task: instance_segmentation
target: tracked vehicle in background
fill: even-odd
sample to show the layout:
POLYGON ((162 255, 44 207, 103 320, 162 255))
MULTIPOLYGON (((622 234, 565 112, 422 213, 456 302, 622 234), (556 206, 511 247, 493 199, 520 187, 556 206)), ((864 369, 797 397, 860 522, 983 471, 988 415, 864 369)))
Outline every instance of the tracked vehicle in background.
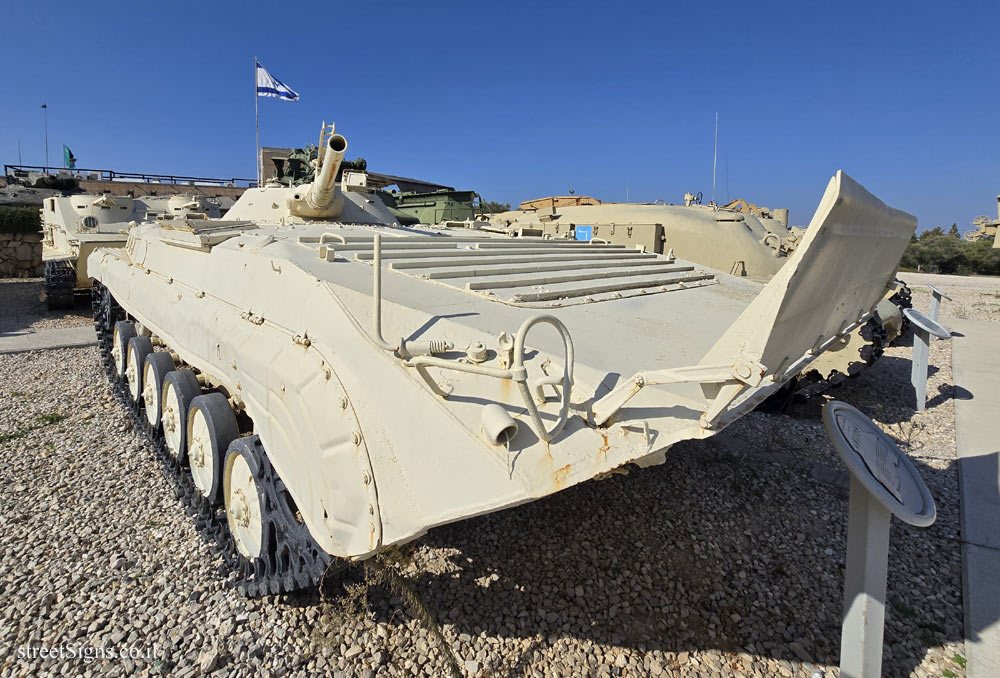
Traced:
MULTIPOLYGON (((517 210, 493 215, 489 219, 490 225, 515 235, 532 234, 551 238, 626 245, 657 253, 668 254, 739 277, 746 278, 762 286, 786 265, 805 236, 806 229, 788 226, 788 209, 769 209, 738 199, 723 206, 702 204, 701 194, 686 193, 683 204, 602 202, 588 197, 569 196, 528 201, 517 210)), ((906 322, 901 310, 910 307, 910 290, 895 280, 888 285, 873 317, 852 334, 837 342, 812 364, 807 389, 811 392, 824 385, 858 373, 878 359, 888 345, 904 331, 906 322)))
POLYGON ((334 181, 348 142, 333 130, 324 140, 317 179, 306 185, 249 189, 222 220, 184 218, 138 225, 122 249, 97 249, 89 258, 97 330, 106 367, 116 392, 178 482, 204 534, 217 542, 247 595, 275 594, 315 584, 331 564, 363 559, 419 536, 432 527, 528 502, 629 465, 647 466, 664 462, 666 450, 680 440, 709 437, 783 386, 827 347, 870 319, 915 227, 915 218, 886 206, 841 172, 831 180, 803 242, 762 291, 686 261, 619 245, 501 236, 461 229, 400 227, 378 198, 358 187, 334 181))
POLYGON ((972 242, 977 242, 986 238, 993 238, 993 248, 1000 248, 1000 240, 996 237, 1000 228, 1000 194, 997 197, 997 209, 998 217, 993 219, 985 215, 976 217, 973 221, 973 229, 965 232, 962 237, 967 241, 972 242))
POLYGON ((202 196, 181 194, 135 198, 105 194, 74 194, 44 198, 41 210, 42 220, 46 299, 49 309, 71 308, 76 294, 90 290, 91 280, 86 267, 86 258, 97 247, 121 247, 125 245, 130 224, 146 219, 201 218, 219 218, 230 199, 209 198, 202 196))

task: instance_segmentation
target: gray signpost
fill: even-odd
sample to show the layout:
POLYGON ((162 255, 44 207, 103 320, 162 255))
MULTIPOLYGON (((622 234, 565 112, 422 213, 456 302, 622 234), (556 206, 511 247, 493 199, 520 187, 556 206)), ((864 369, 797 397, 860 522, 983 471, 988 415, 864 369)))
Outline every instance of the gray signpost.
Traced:
POLYGON ((933 285, 928 284, 927 286, 930 290, 932 294, 932 298, 930 310, 930 318, 936 322, 939 320, 939 315, 941 302, 942 298, 951 301, 951 298, 933 285))
POLYGON ((823 408, 823 421, 830 440, 852 475, 849 501, 844 606, 839 674, 844 678, 874 678, 881 675, 890 518, 891 514, 912 525, 923 527, 931 525, 937 516, 934 501, 912 462, 874 422, 854 407, 838 401, 831 401, 823 408))
POLYGON ((916 403, 915 408, 919 411, 924 410, 926 405, 926 385, 928 374, 928 364, 930 337, 933 335, 942 339, 952 338, 950 332, 935 321, 915 309, 909 308, 903 310, 904 315, 912 322, 914 337, 911 376, 911 383, 915 389, 916 403))

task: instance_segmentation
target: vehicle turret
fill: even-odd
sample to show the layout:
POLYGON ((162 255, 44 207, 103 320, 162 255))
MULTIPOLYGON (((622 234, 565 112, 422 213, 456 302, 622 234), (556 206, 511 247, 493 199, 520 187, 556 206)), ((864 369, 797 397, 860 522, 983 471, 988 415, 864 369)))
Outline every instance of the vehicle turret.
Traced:
POLYGON ((226 214, 226 220, 253 221, 271 224, 276 223, 285 224, 309 222, 318 220, 387 225, 400 223, 388 207, 371 193, 365 185, 348 185, 344 179, 346 172, 338 179, 348 145, 345 136, 335 133, 333 125, 324 125, 321 134, 321 142, 316 160, 309 161, 316 164, 315 171, 301 173, 307 180, 312 174, 312 181, 295 185, 294 179, 287 179, 288 184, 277 181, 269 182, 264 187, 248 189, 226 214))
POLYGON ((337 190, 336 183, 337 174, 347 148, 347 141, 342 135, 333 133, 329 137, 318 160, 320 164, 315 180, 310 184, 290 188, 291 192, 287 205, 290 213, 299 216, 315 218, 334 218, 340 215, 343 207, 343 194, 337 190))

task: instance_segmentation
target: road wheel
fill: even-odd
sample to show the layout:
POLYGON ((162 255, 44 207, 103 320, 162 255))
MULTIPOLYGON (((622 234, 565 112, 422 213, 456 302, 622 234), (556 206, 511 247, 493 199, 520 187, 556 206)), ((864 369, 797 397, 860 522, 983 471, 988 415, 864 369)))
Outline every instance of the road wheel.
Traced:
POLYGON ((143 392, 142 381, 146 357, 153 352, 151 340, 144 336, 137 336, 130 339, 127 345, 127 351, 125 371, 125 375, 132 400, 137 406, 141 400, 143 392))
POLYGON ((147 355, 143 369, 143 398, 147 419, 153 431, 159 430, 162 414, 162 394, 165 377, 175 368, 173 360, 167 352, 154 352, 147 355))
POLYGON ((267 506, 263 489, 257 482, 261 469, 261 460, 254 446, 245 442, 246 439, 237 439, 229 448, 225 464, 223 489, 228 526, 238 551, 243 557, 252 561, 259 559, 271 550, 265 543, 272 534, 265 524, 264 507, 267 506))
POLYGON ((114 327, 111 352, 116 374, 120 379, 124 377, 126 368, 126 362, 127 356, 126 352, 129 341, 136 336, 134 325, 129 321, 117 321, 114 327))
POLYGON ((201 387, 193 371, 186 369, 172 370, 165 376, 161 392, 161 424, 168 453, 179 463, 184 463, 187 458, 187 424, 188 412, 191 402, 201 394, 201 387))
POLYGON ((197 397, 191 402, 187 422, 188 461, 194 483, 202 495, 213 505, 222 502, 222 474, 226 453, 230 444, 239 434, 236 418, 227 398, 219 392, 211 392, 197 397))

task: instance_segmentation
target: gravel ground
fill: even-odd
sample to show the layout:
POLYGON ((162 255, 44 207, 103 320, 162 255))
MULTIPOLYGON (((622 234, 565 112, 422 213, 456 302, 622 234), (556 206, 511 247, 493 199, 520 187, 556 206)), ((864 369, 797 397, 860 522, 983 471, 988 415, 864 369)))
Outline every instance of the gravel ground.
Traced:
POLYGON ((0 333, 31 331, 46 329, 87 325, 92 323, 89 299, 78 298, 75 309, 68 312, 49 312, 42 298, 44 293, 44 278, 0 278, 0 333))
POLYGON ((903 273, 898 276, 908 284, 913 292, 915 307, 925 311, 929 308, 931 294, 926 285, 931 284, 952 298, 952 301, 944 301, 941 311, 941 318, 980 319, 1000 322, 1000 277, 986 276, 958 276, 917 273, 903 273))
MULTIPOLYGON (((168 482, 110 395, 94 347, 0 356, 0 538, 3 568, 0 572, 0 676, 40 675, 387 676, 429 675, 534 676, 837 675, 847 501, 840 465, 818 422, 822 398, 794 405, 784 415, 751 414, 711 440, 678 444, 662 466, 584 484, 531 504, 440 528, 314 592, 255 601, 239 598, 180 507, 168 482), (29 651, 63 646, 64 659, 24 658, 29 651), (93 657, 123 648, 156 655, 129 659, 93 657), (88 651, 94 661, 68 656, 88 651)), ((949 342, 934 342, 928 410, 915 414, 909 401, 909 348, 895 347, 872 369, 836 389, 832 396, 856 405, 875 419, 914 459, 937 501, 937 524, 923 530, 892 522, 884 670, 888 676, 963 676, 961 571, 953 408, 949 342)), ((942 315, 960 310, 985 318, 973 288, 942 315)))

